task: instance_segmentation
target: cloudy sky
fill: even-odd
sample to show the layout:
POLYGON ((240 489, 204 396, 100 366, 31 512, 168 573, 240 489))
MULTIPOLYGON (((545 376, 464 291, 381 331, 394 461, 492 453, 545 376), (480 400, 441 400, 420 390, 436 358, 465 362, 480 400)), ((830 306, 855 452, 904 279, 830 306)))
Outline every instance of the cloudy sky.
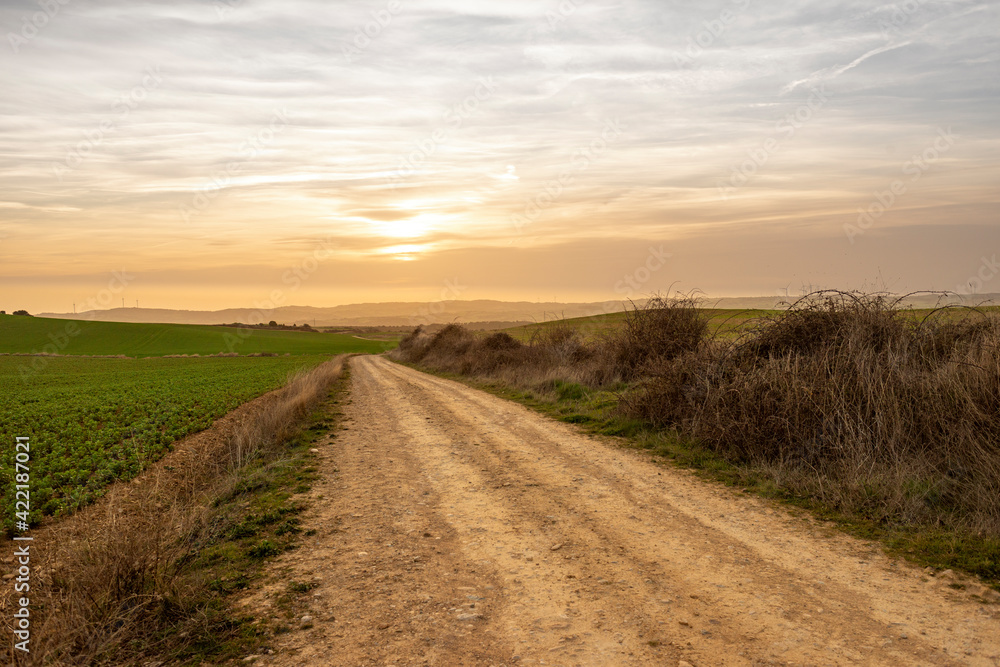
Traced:
POLYGON ((267 303, 333 305, 352 302, 454 298, 597 300, 678 288, 720 295, 794 294, 804 287, 1000 291, 994 255, 1000 253, 1000 4, 960 0, 909 0, 892 4, 819 0, 786 1, 418 0, 347 2, 244 0, 163 1, 1 0, 0 5, 0 307, 64 312, 98 298, 151 307, 219 308, 267 303))

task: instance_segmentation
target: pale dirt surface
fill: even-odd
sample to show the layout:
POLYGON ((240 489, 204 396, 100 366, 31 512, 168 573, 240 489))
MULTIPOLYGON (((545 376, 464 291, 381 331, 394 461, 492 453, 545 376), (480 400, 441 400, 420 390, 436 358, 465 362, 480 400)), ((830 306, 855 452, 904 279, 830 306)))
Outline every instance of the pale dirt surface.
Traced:
POLYGON ((654 461, 648 454, 620 448, 486 393, 370 356, 354 358, 345 428, 319 445, 321 475, 302 526, 319 531, 271 565, 272 582, 242 601, 255 615, 279 614, 277 600, 291 580, 319 584, 295 603, 291 632, 275 636, 272 654, 250 660, 257 665, 695 665, 1000 665, 1000 607, 976 600, 974 582, 961 592, 947 586, 955 579, 928 576, 917 568, 886 558, 876 547, 788 513, 769 502, 699 480, 690 473, 654 461), (311 627, 300 627, 302 615, 312 616, 311 627))

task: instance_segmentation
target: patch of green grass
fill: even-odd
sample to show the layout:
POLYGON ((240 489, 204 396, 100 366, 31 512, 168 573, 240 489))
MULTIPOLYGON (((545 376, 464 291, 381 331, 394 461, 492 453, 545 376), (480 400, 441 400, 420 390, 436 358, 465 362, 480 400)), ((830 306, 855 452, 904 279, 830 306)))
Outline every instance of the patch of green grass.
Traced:
POLYGON ((285 550, 269 540, 265 540, 258 544, 253 546, 246 551, 248 557, 258 560, 278 555, 285 550))
POLYGON ((315 582, 295 582, 293 581, 289 583, 289 589, 291 593, 301 594, 309 592, 319 586, 319 584, 315 582))
POLYGON ((233 539, 240 539, 246 537, 252 537, 258 534, 259 530, 259 526, 255 522, 245 520, 234 527, 230 534, 233 539))
POLYGON ((220 593, 227 594, 237 591, 246 589, 249 585, 250 579, 244 574, 239 574, 232 578, 224 577, 211 580, 208 585, 209 590, 220 593))
POLYGON ((566 382, 557 379, 553 383, 553 388, 559 401, 578 401, 584 398, 587 393, 587 389, 582 384, 571 382, 566 382))
MULTIPOLYGON (((290 533, 296 533, 301 532, 301 528, 298 527, 299 522, 298 518, 294 517, 285 521, 275 529, 275 535, 284 535, 290 533)), ((301 492, 308 491, 308 487, 300 487, 306 490, 301 492)))

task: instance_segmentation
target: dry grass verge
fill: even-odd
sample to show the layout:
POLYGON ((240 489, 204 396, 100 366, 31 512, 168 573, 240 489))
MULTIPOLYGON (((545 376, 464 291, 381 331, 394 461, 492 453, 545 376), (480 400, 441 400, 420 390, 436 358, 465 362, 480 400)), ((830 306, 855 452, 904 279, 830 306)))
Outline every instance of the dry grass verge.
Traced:
POLYGON ((768 470, 788 488, 834 507, 878 522, 943 526, 977 534, 1000 536, 1000 321, 971 313, 962 320, 936 315, 920 321, 907 317, 884 298, 829 293, 762 322, 736 343, 706 347, 689 355, 663 361, 622 405, 625 412, 657 426, 676 428, 736 462, 768 470))
MULTIPOLYGON (((182 654, 191 647, 213 647, 240 630, 208 589, 217 582, 207 580, 201 551, 233 527, 221 503, 236 500, 251 487, 246 481, 252 467, 280 458, 307 415, 326 397, 343 371, 343 356, 291 378, 286 386, 239 408, 205 432, 196 435, 131 483, 114 485, 99 503, 67 519, 33 531, 31 596, 32 606, 31 655, 10 655, 10 643, 6 647, 8 664, 35 665, 134 664, 146 655, 182 654)), ((283 516, 287 510, 278 510, 274 517, 283 516)), ((12 609, 8 598, 3 608, 12 609)))

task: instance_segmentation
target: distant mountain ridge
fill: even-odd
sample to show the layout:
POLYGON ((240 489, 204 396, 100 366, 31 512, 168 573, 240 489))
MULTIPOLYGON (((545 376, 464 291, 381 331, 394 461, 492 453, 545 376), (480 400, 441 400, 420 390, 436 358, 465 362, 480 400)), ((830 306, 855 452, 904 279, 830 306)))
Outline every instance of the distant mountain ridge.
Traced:
POLYGON ((415 326, 422 324, 460 322, 507 321, 511 322, 538 321, 586 316, 622 311, 627 302, 617 301, 585 303, 531 302, 508 302, 489 300, 456 300, 436 302, 399 302, 354 304, 330 307, 287 306, 270 309, 236 308, 213 311, 206 311, 136 308, 123 308, 75 313, 38 313, 39 317, 63 319, 89 319, 112 322, 193 324, 264 323, 273 320, 280 324, 308 324, 312 326, 415 326))
MULTIPOLYGON (((454 300, 434 302, 396 302, 351 304, 331 307, 287 306, 272 309, 236 308, 208 311, 138 308, 119 308, 71 313, 38 313, 40 317, 63 319, 89 319, 112 322, 193 324, 264 323, 273 320, 281 324, 308 324, 313 326, 415 326, 422 324, 466 323, 489 321, 545 321, 620 312, 629 306, 629 302, 620 300, 578 303, 544 302, 511 302, 492 300, 454 300)), ((1000 305, 1000 294, 964 295, 951 295, 945 298, 934 292, 909 296, 904 303, 912 307, 929 308, 947 303, 961 305, 1000 305)), ((762 296, 706 298, 702 301, 705 308, 772 309, 794 301, 799 297, 762 296)))

